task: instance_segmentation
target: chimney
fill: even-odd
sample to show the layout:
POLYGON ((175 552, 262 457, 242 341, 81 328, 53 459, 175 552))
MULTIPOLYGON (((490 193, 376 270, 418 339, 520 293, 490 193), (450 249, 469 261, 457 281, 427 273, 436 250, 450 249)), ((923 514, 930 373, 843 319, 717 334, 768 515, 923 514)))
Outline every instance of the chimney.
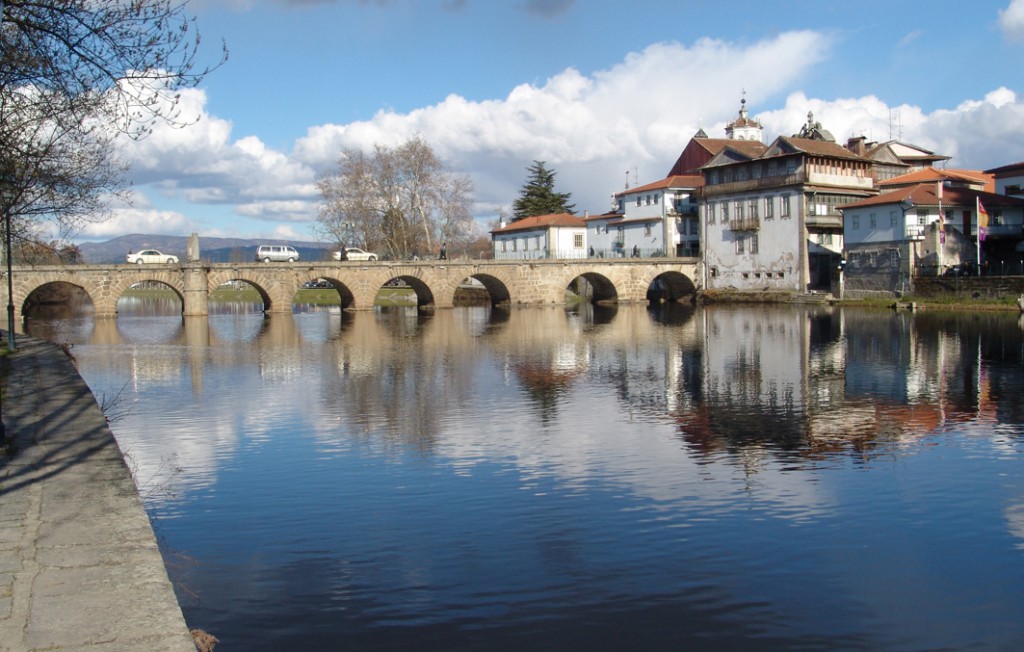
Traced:
POLYGON ((847 148, 850 151, 860 156, 864 156, 866 149, 865 142, 866 144, 866 137, 862 136, 852 137, 848 139, 847 148))

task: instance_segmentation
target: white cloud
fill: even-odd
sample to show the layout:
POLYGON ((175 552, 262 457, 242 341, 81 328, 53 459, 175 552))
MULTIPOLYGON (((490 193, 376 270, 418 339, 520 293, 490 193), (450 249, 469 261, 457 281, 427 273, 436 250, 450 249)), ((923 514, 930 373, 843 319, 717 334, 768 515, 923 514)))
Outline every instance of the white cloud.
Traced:
POLYGON ((206 110, 207 98, 204 91, 193 89, 182 93, 181 107, 183 118, 195 121, 184 128, 159 123, 149 137, 138 141, 124 139, 121 143, 122 155, 133 163, 132 176, 137 186, 151 186, 156 193, 198 204, 215 204, 234 205, 255 198, 282 206, 295 206, 296 200, 305 203, 304 217, 309 221, 316 215, 308 203, 316 197, 313 170, 284 153, 270 149, 256 136, 246 136, 231 142, 231 122, 210 115, 206 110))
POLYGON ((999 25, 1007 39, 1014 41, 1019 41, 1024 40, 1024 0, 1012 0, 1005 10, 999 11, 999 25))
POLYGON ((690 47, 677 43, 658 43, 628 56, 622 63, 587 77, 571 67, 539 86, 523 84, 513 89, 505 99, 473 102, 453 94, 439 104, 403 114, 382 110, 370 121, 313 127, 296 144, 294 155, 309 166, 320 168, 330 165, 344 148, 368 148, 375 144, 394 145, 417 134, 422 135, 451 166, 471 172, 477 180, 477 199, 482 205, 511 204, 525 178, 524 166, 534 159, 545 160, 559 172, 558 185, 573 193, 579 209, 604 210, 609 193, 621 186, 623 169, 638 167, 642 181, 660 179, 706 117, 719 118, 719 130, 736 115, 742 91, 762 102, 795 83, 828 54, 830 45, 825 34, 807 31, 787 33, 744 47, 704 38, 690 47))
MULTIPOLYGON (((951 166, 984 168, 1024 159, 1024 110, 1013 91, 1000 87, 982 98, 929 114, 912 105, 889 106, 876 96, 819 100, 799 91, 800 85, 832 52, 828 34, 800 30, 746 45, 703 38, 694 44, 658 43, 625 57, 619 64, 587 76, 570 67, 540 84, 520 84, 499 100, 473 101, 453 94, 437 104, 405 113, 383 110, 367 121, 311 126, 290 152, 275 151, 254 135, 232 136, 231 122, 208 114, 206 94, 200 90, 187 91, 181 100, 185 115, 200 115, 199 121, 181 130, 160 125, 148 140, 124 143, 124 155, 135 162, 133 174, 138 191, 194 204, 198 212, 221 206, 243 225, 252 220, 296 230, 316 217, 315 174, 331 167, 343 149, 397 144, 420 134, 453 169, 468 172, 476 183, 477 215, 486 219, 516 198, 532 159, 546 160, 558 173, 557 188, 571 193, 579 211, 606 211, 611 193, 623 188, 625 170, 631 170, 631 183, 646 183, 663 177, 698 127, 714 137, 723 137, 725 124, 735 118, 743 90, 751 113, 763 122, 766 141, 798 132, 809 112, 842 143, 855 134, 873 141, 899 139, 954 157, 951 166)), ((186 234, 197 227, 179 213, 139 209, 134 218, 121 216, 113 222, 135 232, 157 225, 161 233, 180 226, 186 234)), ((201 230, 205 233, 224 225, 207 224, 201 230)), ((113 233, 117 226, 97 226, 113 233)), ((1024 6, 1019 0, 1007 12, 1024 6)))
POLYGON ((153 234, 186 234, 196 230, 196 225, 183 215, 174 211, 126 208, 114 210, 109 220, 89 225, 80 233, 79 238, 85 240, 99 240, 112 238, 122 235, 134 233, 153 234))

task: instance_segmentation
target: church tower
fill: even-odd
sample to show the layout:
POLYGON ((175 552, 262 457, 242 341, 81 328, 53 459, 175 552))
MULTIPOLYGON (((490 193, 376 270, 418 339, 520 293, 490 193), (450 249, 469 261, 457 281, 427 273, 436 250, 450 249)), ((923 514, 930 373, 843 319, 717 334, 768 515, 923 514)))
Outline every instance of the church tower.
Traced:
POLYGON ((727 139, 734 140, 748 140, 761 142, 763 128, 759 121, 749 118, 746 106, 745 96, 741 101, 741 105, 738 118, 726 126, 725 130, 727 139))

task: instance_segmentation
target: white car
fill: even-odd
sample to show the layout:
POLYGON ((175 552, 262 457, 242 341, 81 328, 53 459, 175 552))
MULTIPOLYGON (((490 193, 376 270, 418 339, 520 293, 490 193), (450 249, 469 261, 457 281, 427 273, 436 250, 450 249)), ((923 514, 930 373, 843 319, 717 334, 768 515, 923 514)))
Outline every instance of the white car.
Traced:
MULTIPOLYGON (((353 261, 376 261, 378 258, 377 254, 369 252, 355 247, 345 248, 346 260, 353 261)), ((340 250, 332 253, 333 260, 339 261, 342 259, 340 250)))
POLYGON ((153 249, 147 249, 136 253, 131 253, 127 254, 126 259, 127 263, 131 264, 160 263, 175 264, 179 262, 178 256, 164 254, 157 250, 153 249))

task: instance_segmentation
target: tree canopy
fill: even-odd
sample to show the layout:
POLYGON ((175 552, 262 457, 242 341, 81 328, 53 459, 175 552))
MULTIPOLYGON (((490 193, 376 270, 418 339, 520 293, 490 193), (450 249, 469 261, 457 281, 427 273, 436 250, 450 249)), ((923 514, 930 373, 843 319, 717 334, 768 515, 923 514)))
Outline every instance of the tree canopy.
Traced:
POLYGON ((513 220, 519 220, 527 217, 560 213, 574 214, 575 205, 569 203, 572 193, 559 193, 554 190, 556 172, 547 168, 545 162, 535 160, 527 169, 529 176, 520 192, 520 196, 513 202, 513 220))
POLYGON ((315 232, 322 239, 340 244, 364 246, 394 259, 433 255, 442 243, 452 244, 473 237, 471 209, 473 185, 469 176, 448 170, 429 145, 420 136, 393 148, 377 145, 372 153, 350 148, 342 153, 335 168, 319 177, 317 183, 322 197, 315 232))
POLYGON ((200 38, 193 18, 185 13, 186 0, 1 0, 0 7, 0 182, 4 186, 0 201, 14 218, 14 233, 23 240, 40 236, 42 222, 49 219, 63 236, 73 234, 86 223, 108 217, 107 200, 126 188, 126 164, 117 157, 114 141, 119 135, 139 139, 148 135, 157 121, 182 126, 178 105, 181 90, 196 86, 208 73, 226 60, 226 48, 212 65, 198 65, 200 38))

